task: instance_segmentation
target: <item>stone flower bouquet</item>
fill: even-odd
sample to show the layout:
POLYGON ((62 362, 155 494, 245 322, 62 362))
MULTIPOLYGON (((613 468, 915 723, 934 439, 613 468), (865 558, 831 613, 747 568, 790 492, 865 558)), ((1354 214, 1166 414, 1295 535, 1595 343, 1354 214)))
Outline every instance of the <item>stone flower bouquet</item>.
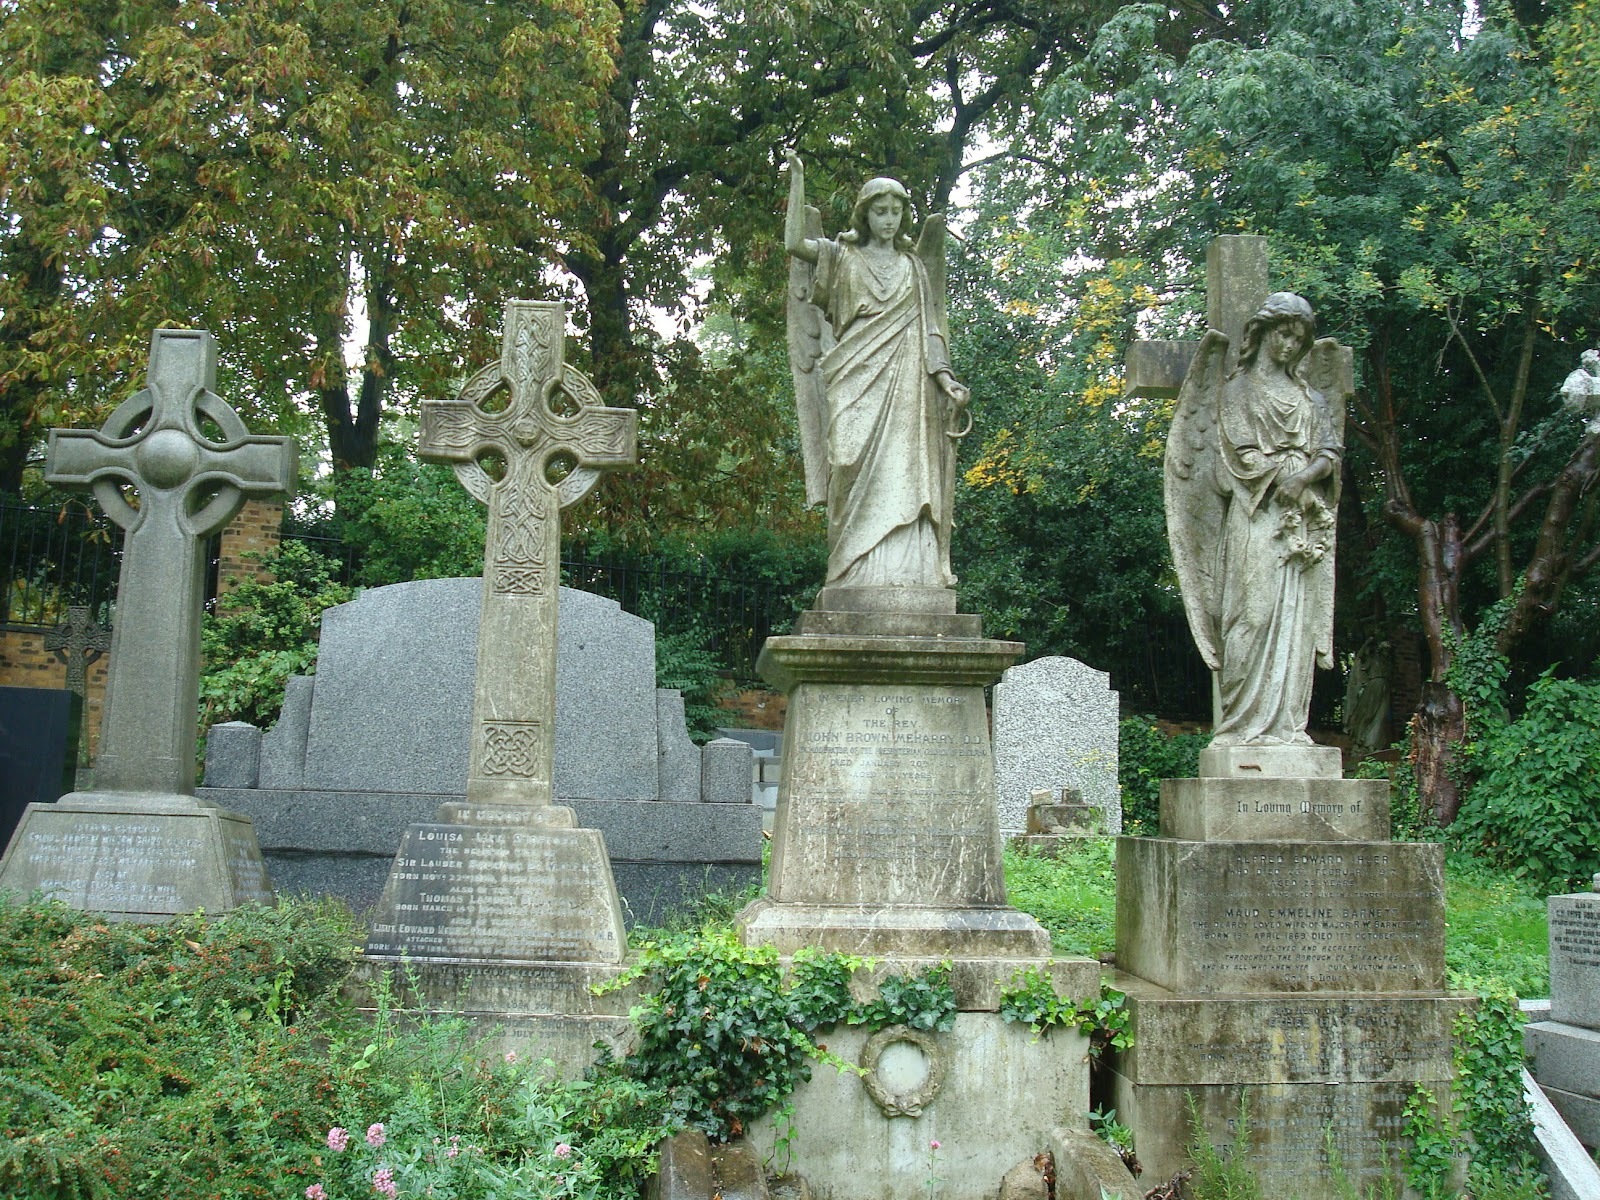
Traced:
POLYGON ((1303 494, 1300 503, 1286 506, 1279 510, 1279 524, 1274 536, 1285 545, 1280 556, 1280 562, 1298 564, 1302 570, 1310 569, 1322 560, 1330 551, 1334 524, 1334 513, 1320 497, 1303 494))

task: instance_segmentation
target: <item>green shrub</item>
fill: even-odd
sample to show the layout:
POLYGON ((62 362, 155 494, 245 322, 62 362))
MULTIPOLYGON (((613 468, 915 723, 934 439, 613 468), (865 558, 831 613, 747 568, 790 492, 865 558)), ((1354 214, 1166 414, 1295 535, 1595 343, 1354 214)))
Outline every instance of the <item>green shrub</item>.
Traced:
POLYGON ((1209 743, 1209 735, 1197 733, 1168 735, 1155 724, 1154 717, 1125 718, 1119 723, 1118 774, 1121 790, 1124 821, 1128 832, 1154 833, 1159 828, 1159 797, 1161 780, 1169 778, 1194 778, 1198 773, 1199 752, 1209 743))
POLYGON ((326 608, 348 601, 354 593, 332 579, 336 564, 296 540, 284 541, 275 552, 257 557, 272 577, 266 580, 247 579, 223 598, 216 613, 206 615, 202 629, 202 651, 206 667, 200 681, 201 727, 228 720, 245 720, 262 727, 272 724, 282 706, 286 680, 290 675, 309 673, 316 659, 321 614, 326 608))
POLYGON ((1477 778, 1468 791, 1451 832, 1456 839, 1478 849, 1502 867, 1546 892, 1567 892, 1586 885, 1600 866, 1600 809, 1594 804, 1595 780, 1600 777, 1600 685, 1555 678, 1547 673, 1530 686, 1524 715, 1512 722, 1487 723, 1472 757, 1477 778))

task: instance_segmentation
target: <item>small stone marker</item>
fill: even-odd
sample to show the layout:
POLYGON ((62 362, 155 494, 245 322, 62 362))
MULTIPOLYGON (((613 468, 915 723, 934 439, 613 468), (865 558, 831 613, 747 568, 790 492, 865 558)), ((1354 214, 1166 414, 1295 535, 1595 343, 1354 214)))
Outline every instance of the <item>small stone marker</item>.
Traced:
POLYGON ((26 893, 38 887, 74 906, 133 920, 155 920, 200 908, 223 912, 246 900, 270 901, 271 895, 250 821, 194 798, 200 637, 205 567, 204 539, 231 520, 246 497, 280 494, 292 489, 297 459, 292 438, 250 435, 233 409, 210 389, 215 382, 216 342, 204 331, 162 329, 153 334, 147 387, 118 407, 100 431, 51 430, 45 481, 59 487, 91 490, 109 517, 126 531, 94 790, 71 794, 52 806, 31 806, 0 868, 0 886, 26 893))
POLYGON ((602 406, 590 381, 562 362, 566 313, 561 303, 514 301, 507 305, 502 357, 469 380, 457 401, 423 403, 420 453, 427 459, 452 463, 464 487, 489 506, 472 730, 465 801, 441 804, 434 823, 409 826, 372 919, 365 954, 365 976, 408 960, 422 1003, 459 1008, 501 1028, 511 1044, 536 1042, 536 1052, 581 1071, 596 1036, 625 1037, 626 1001, 613 996, 603 1012, 587 989, 621 964, 625 946, 622 916, 604 840, 597 830, 577 828, 572 808, 553 804, 560 509, 586 495, 602 470, 634 462, 636 413, 602 406), (492 454, 504 463, 503 477, 494 480, 481 463, 492 454), (559 479, 555 463, 571 467, 559 479))

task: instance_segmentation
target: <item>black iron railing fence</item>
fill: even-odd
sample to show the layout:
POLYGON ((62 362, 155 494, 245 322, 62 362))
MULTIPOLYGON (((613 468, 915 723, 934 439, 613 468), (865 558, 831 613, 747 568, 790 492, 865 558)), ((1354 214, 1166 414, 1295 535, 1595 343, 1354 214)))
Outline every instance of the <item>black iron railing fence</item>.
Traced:
MULTIPOLYGON (((739 680, 755 680, 755 659, 766 636, 788 631, 796 614, 811 600, 816 587, 730 577, 711 571, 686 570, 645 557, 624 564, 575 556, 562 560, 563 583, 614 599, 626 610, 655 622, 665 652, 704 653, 739 680)), ((120 564, 121 531, 84 503, 42 508, 0 501, 0 626, 30 628, 53 627, 64 621, 69 605, 88 605, 97 621, 109 624, 120 564)), ((1203 720, 1210 714, 1210 679, 1180 616, 1144 626, 1114 645, 1084 656, 1112 675, 1112 686, 1121 691, 1124 708, 1203 720)), ((284 536, 300 540, 336 564, 335 575, 343 582, 360 584, 359 554, 342 540, 289 528, 284 536)), ((215 563, 207 578, 213 595, 216 586, 215 563)))
POLYGON ((0 626, 53 627, 64 621, 69 606, 89 606, 96 621, 107 623, 119 573, 122 532, 97 511, 79 502, 50 507, 34 507, 11 502, 0 503, 0 626))

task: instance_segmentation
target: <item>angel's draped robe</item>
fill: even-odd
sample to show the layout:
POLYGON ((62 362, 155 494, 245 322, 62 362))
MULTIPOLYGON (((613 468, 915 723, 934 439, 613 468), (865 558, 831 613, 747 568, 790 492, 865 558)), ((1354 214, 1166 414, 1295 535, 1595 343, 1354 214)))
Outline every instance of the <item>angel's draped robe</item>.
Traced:
MULTIPOLYGON (((1221 453, 1217 480, 1228 494, 1227 513, 1217 548, 1216 577, 1221 580, 1220 621, 1222 665, 1217 677, 1220 705, 1214 732, 1219 743, 1310 743, 1306 731, 1315 663, 1331 666, 1333 574, 1333 532, 1326 532, 1327 553, 1314 563, 1289 552, 1284 507, 1274 485, 1305 469, 1320 452, 1332 456, 1336 473, 1343 448, 1319 394, 1297 386, 1283 396, 1271 394, 1245 372, 1224 383, 1220 403, 1221 453)), ((1328 506, 1334 493, 1332 476, 1306 488, 1298 505, 1289 506, 1305 515, 1314 496, 1328 506)))
POLYGON ((953 442, 946 436, 952 408, 933 375, 950 367, 945 338, 936 323, 929 279, 921 261, 904 250, 875 268, 858 246, 829 240, 821 242, 814 294, 826 311, 837 342, 821 361, 828 403, 829 495, 829 585, 950 587, 956 581, 948 568, 954 462, 953 442))

